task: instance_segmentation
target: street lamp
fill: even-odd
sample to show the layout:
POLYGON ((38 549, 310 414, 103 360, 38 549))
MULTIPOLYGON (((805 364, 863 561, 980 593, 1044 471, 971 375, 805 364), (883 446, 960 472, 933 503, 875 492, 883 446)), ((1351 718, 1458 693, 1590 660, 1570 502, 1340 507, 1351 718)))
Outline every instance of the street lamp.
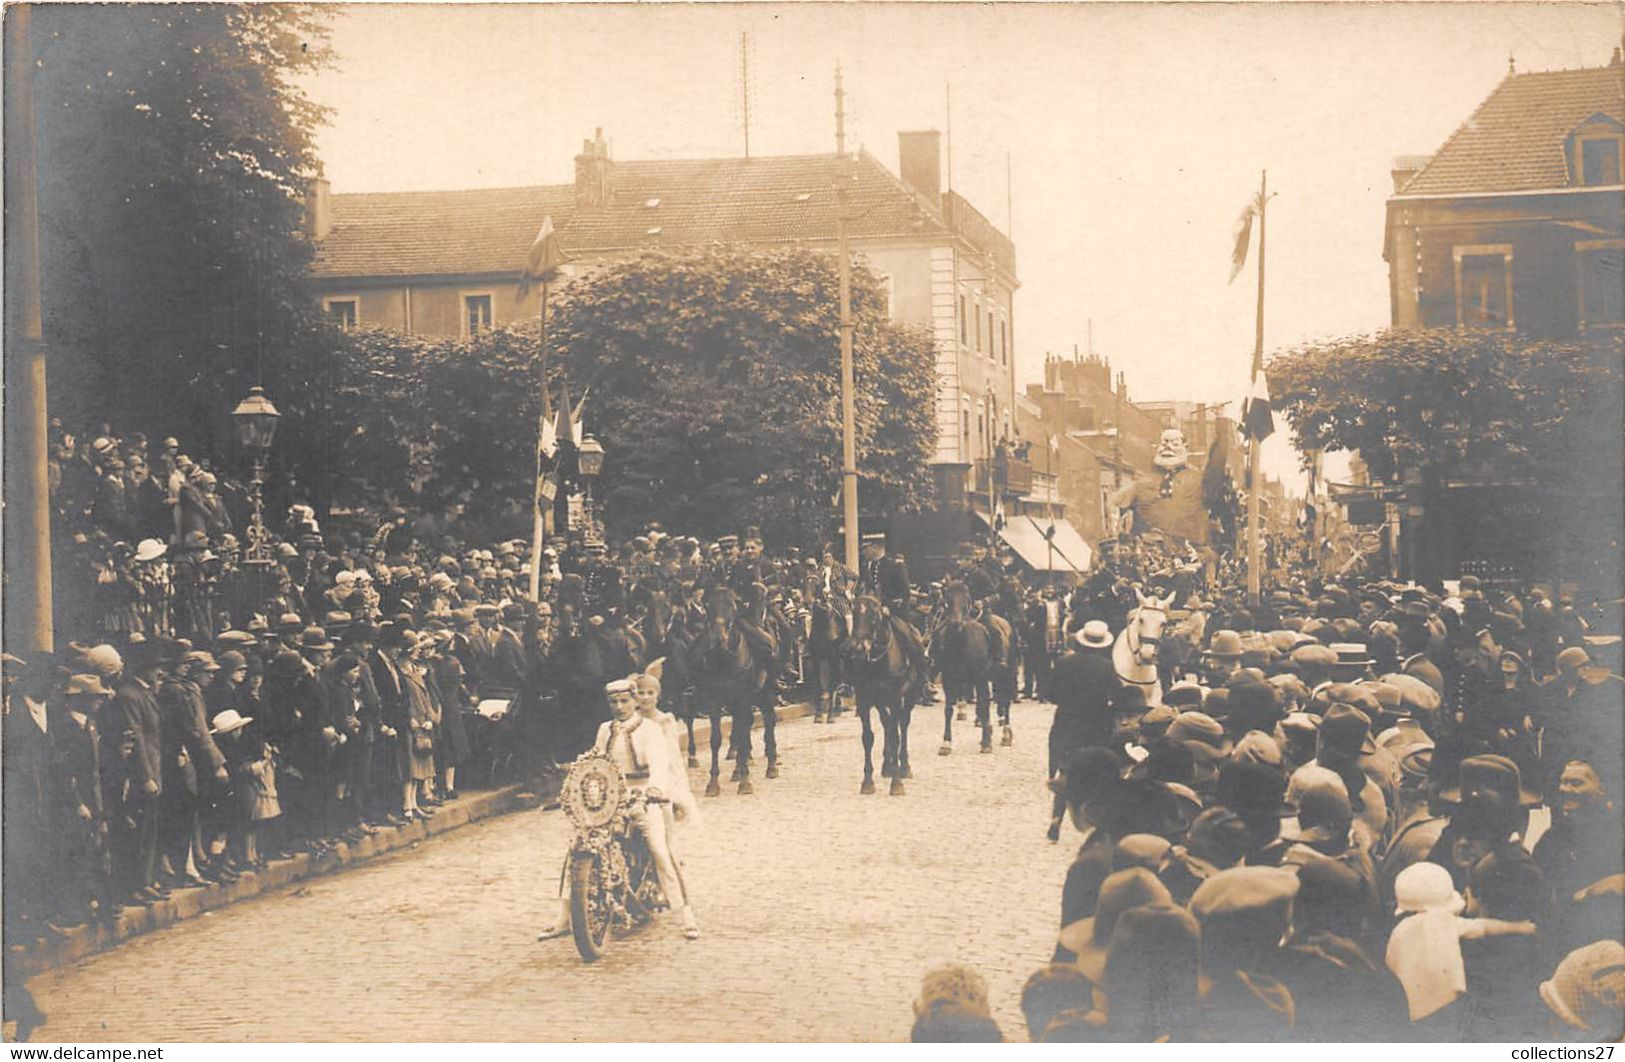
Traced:
POLYGON ((271 559, 263 517, 263 491, 267 455, 273 441, 280 415, 273 403, 266 397, 261 386, 255 385, 232 412, 240 443, 253 453, 254 471, 251 487, 252 523, 247 533, 248 548, 244 556, 248 564, 268 566, 271 559))
POLYGON ((593 436, 587 435, 577 448, 577 471, 583 482, 584 494, 583 510, 586 523, 587 540, 596 542, 601 540, 594 511, 592 484, 602 471, 605 455, 604 446, 593 436))

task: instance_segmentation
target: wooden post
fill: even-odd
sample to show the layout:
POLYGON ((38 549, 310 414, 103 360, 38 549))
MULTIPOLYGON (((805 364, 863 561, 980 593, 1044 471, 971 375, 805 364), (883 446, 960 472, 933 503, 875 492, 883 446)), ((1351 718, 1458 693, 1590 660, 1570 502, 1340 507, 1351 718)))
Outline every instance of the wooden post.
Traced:
POLYGON ((536 472, 532 498, 533 517, 531 563, 528 591, 532 602, 540 601, 540 583, 545 530, 545 516, 541 491, 543 483, 542 466, 544 455, 543 441, 551 413, 547 376, 548 339, 547 334, 548 283, 544 280, 540 288, 538 383, 540 394, 540 409, 537 432, 537 442, 534 468, 536 472))
MULTIPOLYGON (((1247 592, 1250 605, 1259 605, 1262 587, 1261 496, 1262 489, 1261 441, 1249 435, 1249 467, 1247 592)), ((1255 376, 1263 371, 1265 268, 1267 189, 1267 172, 1261 178, 1258 206, 1259 238, 1255 346, 1252 371, 1255 376)))
POLYGON ((843 431, 842 473, 845 565, 853 572, 859 572, 859 515, 856 458, 854 358, 851 307, 848 220, 848 169, 844 143, 844 94, 841 71, 837 65, 835 76, 837 158, 836 175, 841 384, 843 431))
POLYGON ((16 652, 54 649, 50 505, 48 470, 46 355, 42 321, 33 86, 34 65, 29 30, 31 4, 16 4, 6 12, 5 210, 7 225, 5 278, 13 288, 7 297, 8 440, 14 449, 8 456, 6 543, 6 646, 16 652))

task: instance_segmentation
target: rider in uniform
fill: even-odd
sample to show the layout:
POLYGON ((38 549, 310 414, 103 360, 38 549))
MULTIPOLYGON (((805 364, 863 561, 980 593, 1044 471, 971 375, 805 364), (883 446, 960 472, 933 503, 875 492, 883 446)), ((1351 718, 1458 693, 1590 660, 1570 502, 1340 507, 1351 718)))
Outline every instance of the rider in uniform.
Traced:
MULTIPOLYGON (((631 790, 657 799, 664 795, 652 779, 668 779, 677 768, 671 762, 670 744, 659 724, 639 714, 635 682, 621 678, 604 686, 614 718, 602 724, 591 751, 609 757, 621 770, 631 790)), ((649 848, 661 886, 670 904, 679 910, 685 937, 698 940, 699 932, 684 883, 669 844, 666 817, 658 804, 653 808, 639 801, 631 815, 649 848)), ((561 875, 559 918, 537 937, 543 941, 570 933, 569 898, 564 886, 565 875, 561 875)))

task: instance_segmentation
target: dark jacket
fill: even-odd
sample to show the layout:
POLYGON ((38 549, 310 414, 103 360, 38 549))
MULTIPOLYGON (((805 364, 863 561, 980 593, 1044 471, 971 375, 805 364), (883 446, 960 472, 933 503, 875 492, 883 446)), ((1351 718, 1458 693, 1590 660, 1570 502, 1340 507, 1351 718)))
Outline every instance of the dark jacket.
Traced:
POLYGON ((110 704, 111 716, 119 728, 121 747, 128 746, 130 751, 125 764, 133 795, 139 793, 149 782, 157 786, 161 793, 163 779, 162 712, 153 689, 140 680, 130 676, 118 689, 110 704))
POLYGON ((1050 734, 1051 774, 1059 767, 1069 752, 1076 748, 1092 745, 1104 745, 1110 740, 1112 724, 1109 700, 1120 684, 1115 673, 1109 649, 1073 649, 1055 662, 1050 681, 1050 697, 1057 705, 1050 734))

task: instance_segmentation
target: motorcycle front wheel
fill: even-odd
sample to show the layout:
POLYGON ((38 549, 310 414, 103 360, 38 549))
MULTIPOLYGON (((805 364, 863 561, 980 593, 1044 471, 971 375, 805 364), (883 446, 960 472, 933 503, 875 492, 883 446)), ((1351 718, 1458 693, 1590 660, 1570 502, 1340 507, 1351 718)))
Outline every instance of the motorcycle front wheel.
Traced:
POLYGON ((603 876, 597 858, 589 854, 575 856, 572 862, 570 876, 571 925, 575 943, 584 961, 593 962, 602 957, 609 935, 609 921, 608 898, 604 894, 603 876))

